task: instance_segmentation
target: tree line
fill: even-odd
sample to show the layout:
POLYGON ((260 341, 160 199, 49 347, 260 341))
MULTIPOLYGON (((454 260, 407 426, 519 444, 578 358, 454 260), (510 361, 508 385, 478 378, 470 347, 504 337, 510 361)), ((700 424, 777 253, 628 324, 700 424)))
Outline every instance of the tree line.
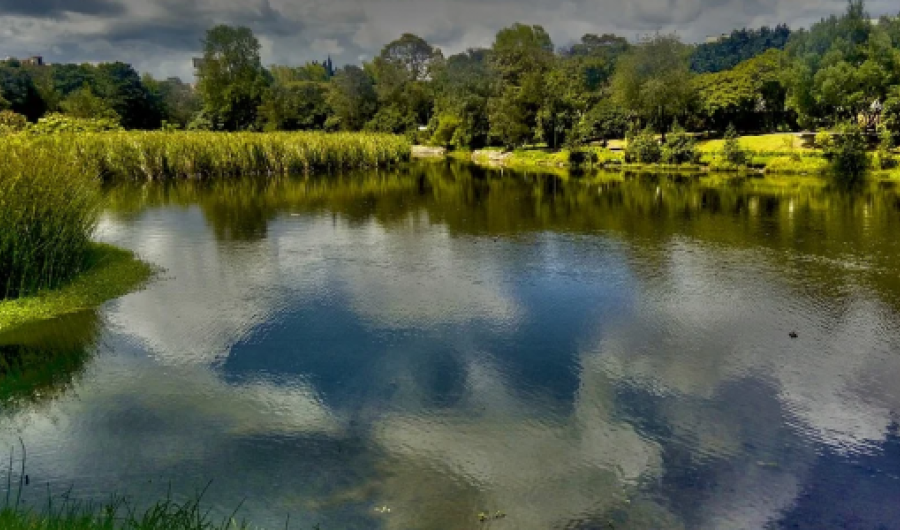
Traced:
POLYGON ((884 17, 872 22, 862 0, 849 0, 846 12, 820 20, 807 29, 792 31, 786 26, 735 31, 712 43, 687 45, 675 34, 652 34, 633 42, 616 35, 584 35, 576 44, 558 49, 541 25, 514 24, 498 32, 491 46, 445 57, 441 50, 416 35, 406 34, 386 45, 373 60, 336 69, 329 61, 298 66, 262 66, 260 44, 249 28, 220 25, 207 31, 195 87, 176 79, 157 80, 124 64, 31 66, 9 61, 0 66, 0 106, 34 120, 49 112, 119 120, 125 128, 148 129, 166 127, 213 130, 366 130, 410 135, 414 140, 461 148, 541 144, 557 148, 624 136, 630 131, 725 131, 730 125, 742 132, 756 132, 828 129, 849 121, 900 133, 900 17, 884 17))

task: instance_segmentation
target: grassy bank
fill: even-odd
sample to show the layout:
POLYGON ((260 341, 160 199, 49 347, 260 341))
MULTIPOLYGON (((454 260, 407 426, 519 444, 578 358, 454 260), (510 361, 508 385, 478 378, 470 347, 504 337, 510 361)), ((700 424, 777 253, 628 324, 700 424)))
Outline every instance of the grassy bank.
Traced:
POLYGON ((73 161, 101 179, 155 180, 263 175, 283 175, 311 172, 387 166, 410 159, 411 145, 402 137, 384 134, 298 132, 288 133, 132 132, 65 134, 42 136, 21 135, 8 138, 7 142, 26 148, 38 149, 59 160, 73 161))
POLYGON ((135 257, 131 252, 107 245, 95 243, 90 243, 82 259, 83 263, 77 268, 82 272, 69 283, 58 288, 41 290, 32 296, 0 301, 0 332, 34 321, 49 319, 95 307, 108 300, 124 295, 138 287, 153 275, 153 268, 135 257))
MULTIPOLYGON (((617 150, 593 146, 584 148, 574 152, 566 149, 552 150, 537 148, 528 148, 511 151, 493 148, 472 152, 449 153, 451 157, 469 159, 480 165, 539 170, 550 168, 568 168, 572 167, 617 169, 654 172, 666 172, 681 171, 752 172, 783 175, 821 175, 829 172, 829 164, 821 149, 804 145, 796 135, 789 133, 753 136, 744 136, 739 139, 740 148, 747 154, 747 164, 740 168, 727 163, 724 154, 725 141, 720 139, 697 141, 696 148, 698 162, 691 164, 648 164, 626 163, 624 149, 625 143, 621 141, 610 142, 617 150)), ((900 170, 873 171, 873 176, 882 179, 900 179, 900 170)))

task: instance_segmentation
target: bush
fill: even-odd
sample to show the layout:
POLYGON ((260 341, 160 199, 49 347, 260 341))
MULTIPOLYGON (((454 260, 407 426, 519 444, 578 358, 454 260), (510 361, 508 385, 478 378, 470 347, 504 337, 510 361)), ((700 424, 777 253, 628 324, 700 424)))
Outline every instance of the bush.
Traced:
POLYGON ((462 120, 455 115, 443 114, 439 117, 437 126, 431 138, 431 144, 439 146, 448 147, 455 146, 454 142, 457 138, 457 132, 462 124, 462 120))
POLYGON ((736 167, 742 167, 747 165, 749 157, 747 152, 741 148, 739 141, 737 132, 733 125, 729 125, 726 131, 725 140, 723 150, 723 156, 726 163, 736 167))
POLYGON ((9 110, 0 111, 0 134, 5 134, 19 132, 25 129, 28 124, 25 116, 9 110))
POLYGON ((597 164, 599 160, 599 156, 595 150, 588 148, 574 148, 568 152, 568 161, 570 165, 575 167, 582 166, 591 166, 597 164))
POLYGON ((893 153, 894 142, 892 133, 887 127, 882 126, 879 133, 880 139, 878 150, 876 154, 876 166, 878 169, 885 170, 892 169, 897 166, 897 161, 893 153))
POLYGON ((682 164, 697 163, 699 158, 694 138, 689 135, 676 123, 672 131, 667 137, 661 152, 661 159, 663 163, 670 164, 682 164))
POLYGON ((835 139, 832 146, 825 150, 825 156, 829 161, 834 172, 840 179, 852 180, 863 175, 869 169, 870 163, 867 151, 867 142, 859 127, 851 122, 840 127, 840 133, 835 139))
POLYGON ((91 133, 115 131, 119 131, 123 130, 117 120, 106 118, 78 118, 55 113, 51 113, 40 119, 35 124, 31 124, 27 129, 28 133, 36 135, 49 135, 63 133, 91 133))
POLYGON ((823 150, 831 149, 834 145, 832 134, 828 131, 822 130, 817 133, 814 140, 815 146, 823 150))
POLYGON ((648 128, 636 134, 632 133, 628 139, 625 151, 625 159, 626 163, 654 164, 660 162, 662 158, 662 150, 659 143, 650 129, 648 128))

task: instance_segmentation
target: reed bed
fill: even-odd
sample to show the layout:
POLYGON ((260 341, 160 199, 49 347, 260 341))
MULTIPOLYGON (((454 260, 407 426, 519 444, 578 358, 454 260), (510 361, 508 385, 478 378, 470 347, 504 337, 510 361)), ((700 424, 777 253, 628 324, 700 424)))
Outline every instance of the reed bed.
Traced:
POLYGON ((57 287, 82 271, 87 248, 99 215, 101 203, 100 183, 119 180, 152 181, 250 176, 271 176, 389 166, 410 159, 411 146, 403 137, 383 134, 302 132, 296 133, 112 132, 44 135, 10 135, 0 138, 0 300, 30 295, 41 289, 57 287))
POLYGON ((52 146, 24 142, 8 141, 0 143, 0 299, 13 298, 31 294, 41 289, 57 287, 82 271, 85 265, 85 258, 100 210, 101 195, 98 183, 89 164, 80 159, 60 155, 52 146))
POLYGON ((75 135, 19 136, 13 140, 56 152, 56 158, 78 161, 89 166, 101 180, 144 180, 195 179, 260 175, 269 176, 387 166, 409 160, 412 147, 403 137, 385 134, 308 132, 274 133, 134 132, 84 133, 75 135))

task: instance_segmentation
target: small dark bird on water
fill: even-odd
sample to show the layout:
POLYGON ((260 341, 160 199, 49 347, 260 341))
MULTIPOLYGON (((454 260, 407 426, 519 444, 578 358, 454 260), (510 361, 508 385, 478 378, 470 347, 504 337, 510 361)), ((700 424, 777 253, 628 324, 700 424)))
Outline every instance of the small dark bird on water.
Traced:
POLYGON ((794 331, 790 331, 789 335, 791 339, 796 339, 800 336, 794 331))

